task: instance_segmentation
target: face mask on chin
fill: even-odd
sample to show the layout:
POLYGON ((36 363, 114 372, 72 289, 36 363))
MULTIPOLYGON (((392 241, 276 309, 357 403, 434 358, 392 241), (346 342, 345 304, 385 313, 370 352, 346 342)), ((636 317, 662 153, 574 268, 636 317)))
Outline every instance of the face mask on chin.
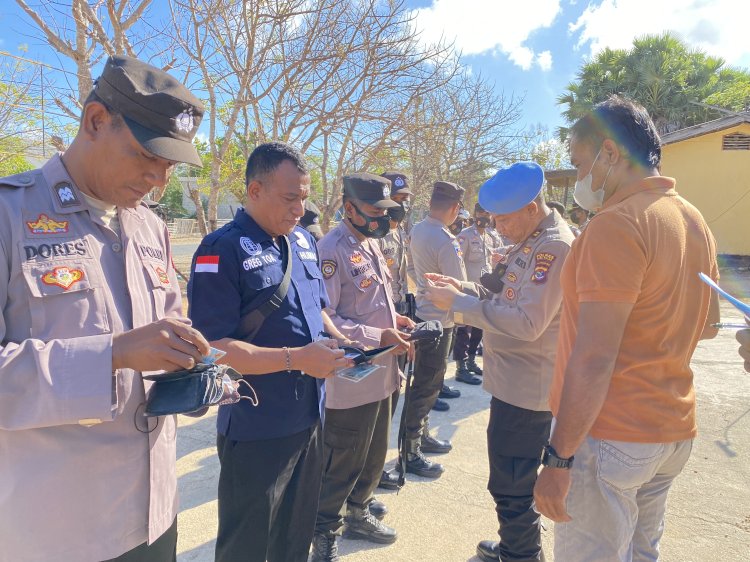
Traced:
POLYGON ((399 223, 404 220, 409 209, 408 204, 401 202, 403 203, 399 203, 399 207, 389 208, 387 211, 388 216, 393 222, 399 223))
POLYGON ((600 148, 588 174, 582 179, 576 181, 574 189, 574 198, 580 207, 589 211, 597 211, 601 209, 604 201, 606 182, 613 166, 610 166, 600 189, 596 191, 592 191, 592 174, 593 168, 600 154, 602 149, 600 148))
POLYGON ((352 203, 352 206, 360 217, 364 219, 365 223, 363 226, 357 225, 350 218, 349 222, 353 228, 366 237, 371 238, 383 238, 390 230, 390 216, 387 214, 377 217, 370 216, 362 212, 357 206, 352 203))

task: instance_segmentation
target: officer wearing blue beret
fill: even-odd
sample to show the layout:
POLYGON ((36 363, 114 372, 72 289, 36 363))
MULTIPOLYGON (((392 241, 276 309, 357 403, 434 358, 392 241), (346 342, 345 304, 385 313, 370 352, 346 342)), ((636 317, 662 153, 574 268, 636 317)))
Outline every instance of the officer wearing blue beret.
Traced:
POLYGON ((322 472, 321 383, 337 369, 350 363, 333 340, 323 338, 323 331, 348 344, 323 311, 328 302, 314 237, 296 224, 305 212, 304 202, 310 191, 310 175, 302 154, 287 144, 275 142, 258 146, 249 156, 246 172, 246 208, 238 210, 233 221, 204 238, 193 259, 190 282, 188 286, 189 316, 215 347, 228 352, 222 360, 247 376, 259 399, 256 407, 246 400, 219 408, 217 447, 221 466, 218 495, 219 526, 216 547, 216 561, 306 560, 313 534, 322 472), (255 334, 246 321, 250 312, 267 303, 282 282, 288 262, 291 262, 291 279, 278 307, 267 316, 255 334))
POLYGON ((480 206, 493 214, 499 233, 513 244, 490 275, 482 278, 482 284, 464 282, 441 275, 426 275, 435 285, 426 287, 425 298, 439 309, 454 311, 455 322, 478 327, 484 331, 484 388, 492 395, 488 437, 490 472, 488 488, 495 501, 500 528, 500 541, 481 541, 477 548, 477 555, 482 561, 519 560, 529 561, 542 559, 539 514, 533 505, 533 490, 543 448, 549 439, 551 419, 548 402, 558 336, 562 295, 560 284, 560 271, 574 237, 562 216, 547 206, 542 191, 544 176, 542 168, 534 162, 520 162, 499 171, 480 188, 478 199, 480 206))

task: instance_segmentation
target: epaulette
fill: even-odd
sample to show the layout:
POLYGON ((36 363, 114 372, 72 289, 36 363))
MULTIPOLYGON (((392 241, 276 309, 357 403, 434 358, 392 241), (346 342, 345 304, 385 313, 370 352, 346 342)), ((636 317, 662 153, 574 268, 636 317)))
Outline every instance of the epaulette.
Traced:
POLYGON ((25 172, 2 178, 0 178, 0 187, 23 188, 32 186, 35 182, 33 175, 35 170, 25 172))

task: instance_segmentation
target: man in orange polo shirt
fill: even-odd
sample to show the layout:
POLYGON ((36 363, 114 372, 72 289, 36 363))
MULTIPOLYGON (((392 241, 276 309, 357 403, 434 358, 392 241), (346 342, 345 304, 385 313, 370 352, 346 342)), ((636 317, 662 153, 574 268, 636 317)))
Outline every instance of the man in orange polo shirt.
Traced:
POLYGON ((555 373, 549 402, 556 421, 535 489, 537 510, 555 521, 555 562, 593 562, 658 560, 668 488, 687 462, 696 432, 695 395, 689 363, 698 340, 716 336, 710 324, 719 320, 718 298, 697 277, 701 271, 718 280, 715 241, 701 214, 674 191, 675 180, 659 175, 661 149, 658 134, 646 110, 630 101, 613 96, 580 120, 571 128, 570 157, 579 174, 574 194, 578 204, 597 213, 573 245, 561 273, 563 307, 555 373))

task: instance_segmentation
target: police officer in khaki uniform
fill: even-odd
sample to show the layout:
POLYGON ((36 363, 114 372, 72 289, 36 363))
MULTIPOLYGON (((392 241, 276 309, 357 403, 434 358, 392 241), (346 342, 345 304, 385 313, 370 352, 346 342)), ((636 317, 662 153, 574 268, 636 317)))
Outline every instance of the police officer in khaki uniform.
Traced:
POLYGON ((482 541, 477 548, 477 555, 484 561, 512 560, 533 561, 542 559, 539 515, 533 504, 533 490, 543 448, 549 438, 552 415, 549 411, 548 398, 556 352, 562 294, 559 279, 560 271, 574 238, 567 224, 559 214, 546 206, 541 190, 544 177, 542 168, 535 163, 521 162, 500 171, 482 186, 479 193, 479 204, 493 214, 500 233, 514 244, 494 273, 498 278, 486 283, 495 293, 482 286, 438 275, 427 275, 432 285, 426 288, 425 298, 439 309, 453 311, 457 321, 484 329, 484 388, 492 395, 488 439, 490 474, 488 488, 495 501, 500 527, 500 542, 482 541))
MULTIPOLYGON (((391 199, 399 205, 387 209, 390 226, 390 230, 384 237, 377 239, 389 270, 392 290, 392 299, 397 313, 407 315, 406 295, 408 292, 407 259, 409 239, 404 227, 404 223, 408 214, 410 199, 413 193, 409 187, 407 175, 397 172, 386 172, 380 175, 391 182, 391 199)), ((378 487, 386 489, 399 489, 399 477, 397 471, 393 470, 383 471, 378 487)), ((391 401, 392 417, 397 408, 400 389, 400 384, 393 393, 391 401)), ((403 373, 406 366, 407 355, 398 356, 399 367, 403 373)), ((379 507, 380 502, 375 502, 370 505, 372 511, 379 507)))
POLYGON ((160 70, 130 57, 112 56, 84 104, 79 131, 65 154, 53 156, 41 169, 0 180, 0 475, 0 560, 153 561, 175 560, 176 546, 177 483, 175 469, 175 418, 169 415, 147 424, 140 413, 150 384, 142 379, 141 372, 191 368, 210 350, 207 342, 182 316, 181 294, 172 261, 166 225, 141 202, 146 193, 167 183, 175 162, 186 162, 198 166, 202 163, 192 143, 204 111, 201 103, 181 83, 160 70))
POLYGON ((368 173, 345 175, 343 201, 345 218, 321 240, 318 246, 326 288, 330 302, 326 310, 337 329, 348 338, 368 348, 396 345, 394 352, 374 360, 380 368, 362 380, 354 381, 338 376, 326 380, 326 420, 324 426, 324 470, 313 547, 313 561, 338 561, 336 540, 342 526, 346 524, 345 536, 380 543, 392 543, 397 537, 395 530, 385 525, 370 512, 369 506, 373 499, 372 494, 380 479, 386 456, 391 415, 391 397, 400 384, 400 374, 395 355, 407 353, 411 345, 404 339, 409 337, 399 329, 413 327, 413 321, 396 313, 391 297, 392 293, 389 271, 377 241, 390 229, 387 209, 399 206, 390 197, 391 184, 388 179, 368 173), (346 519, 340 516, 346 503, 346 519))
MULTIPOLYGON (((474 224, 461 232, 457 237, 462 252, 467 274, 467 280, 478 284, 482 275, 493 270, 492 257, 503 245, 499 236, 489 229, 491 218, 489 213, 476 202, 474 210, 474 224)), ((456 380, 472 385, 481 384, 482 369, 477 365, 475 359, 478 347, 482 339, 482 330, 476 327, 461 325, 456 328, 453 357, 456 362, 456 380)))
POLYGON ((428 460, 422 452, 446 453, 452 448, 450 442, 433 438, 427 429, 428 415, 442 388, 454 329, 453 314, 439 309, 425 299, 423 292, 427 285, 424 273, 437 272, 462 280, 467 278, 459 244, 448 228, 456 219, 461 208, 464 189, 454 183, 439 181, 434 184, 430 202, 429 215, 411 230, 410 263, 411 277, 417 282, 417 316, 419 321, 438 320, 443 324, 443 334, 436 342, 423 342, 417 346, 413 380, 405 416, 406 430, 406 471, 411 473, 430 478, 437 478, 445 471, 441 464, 428 460))
POLYGON ((387 234, 378 240, 379 245, 386 262, 391 277, 392 297, 396 310, 400 314, 405 314, 405 296, 408 291, 407 270, 408 237, 403 226, 404 221, 409 211, 409 200, 413 193, 409 188, 407 176, 397 172, 387 172, 381 175, 391 182, 391 199, 398 205, 387 210, 390 221, 390 228, 387 234))

